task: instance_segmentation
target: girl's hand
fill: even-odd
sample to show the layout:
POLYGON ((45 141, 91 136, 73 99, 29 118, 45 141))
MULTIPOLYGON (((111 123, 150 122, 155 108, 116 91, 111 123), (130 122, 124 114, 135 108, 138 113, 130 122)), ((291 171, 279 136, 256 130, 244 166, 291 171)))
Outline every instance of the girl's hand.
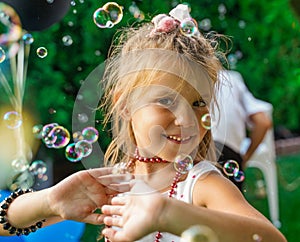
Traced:
POLYGON ((108 204, 112 196, 119 193, 128 191, 130 188, 128 181, 133 177, 127 174, 123 175, 111 175, 111 168, 98 168, 78 172, 68 177, 49 189, 47 200, 50 216, 60 216, 62 219, 79 221, 94 224, 99 224, 103 223, 103 218, 104 216, 98 213, 94 213, 97 208, 101 208, 104 204, 108 204))
POLYGON ((112 205, 105 205, 102 207, 102 211, 106 216, 104 219, 104 223, 108 226, 115 226, 115 228, 112 227, 106 228, 102 231, 103 235, 107 237, 111 241, 118 242, 133 241, 141 238, 150 233, 158 230, 161 214, 164 210, 166 199, 162 195, 151 188, 141 181, 137 181, 133 186, 129 195, 114 197, 111 201, 112 205))

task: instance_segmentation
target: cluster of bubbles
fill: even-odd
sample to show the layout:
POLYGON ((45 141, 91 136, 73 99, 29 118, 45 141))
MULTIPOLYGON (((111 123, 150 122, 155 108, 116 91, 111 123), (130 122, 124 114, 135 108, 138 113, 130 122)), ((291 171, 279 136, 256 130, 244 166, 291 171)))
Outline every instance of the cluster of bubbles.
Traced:
POLYGON ((104 5, 104 6, 99 8, 94 12, 93 17, 94 23, 100 28, 111 28, 122 20, 123 16, 123 11, 121 6, 114 2, 109 2, 104 5))
POLYGON ((46 175, 47 169, 47 165, 44 161, 40 160, 36 160, 34 161, 29 165, 27 161, 25 163, 19 159, 14 160, 15 164, 18 162, 22 162, 24 169, 20 173, 19 169, 15 176, 13 176, 8 185, 11 190, 14 190, 18 188, 22 188, 25 189, 30 188, 34 185, 37 180, 43 181, 47 181, 48 180, 48 176, 46 175))
POLYGON ((245 178, 244 172, 239 169, 239 165, 237 161, 233 160, 228 160, 224 163, 223 168, 223 172, 228 176, 233 177, 233 179, 237 182, 242 182, 245 178))
POLYGON ((93 127, 87 127, 80 131, 74 132, 72 136, 74 142, 70 144, 71 136, 68 130, 64 127, 56 123, 51 123, 43 126, 41 125, 35 125, 33 128, 33 132, 37 138, 41 139, 45 143, 46 147, 50 148, 59 149, 65 147, 65 155, 68 160, 72 162, 77 162, 88 156, 92 153, 93 146, 91 145, 98 140, 99 134, 97 130, 93 127))

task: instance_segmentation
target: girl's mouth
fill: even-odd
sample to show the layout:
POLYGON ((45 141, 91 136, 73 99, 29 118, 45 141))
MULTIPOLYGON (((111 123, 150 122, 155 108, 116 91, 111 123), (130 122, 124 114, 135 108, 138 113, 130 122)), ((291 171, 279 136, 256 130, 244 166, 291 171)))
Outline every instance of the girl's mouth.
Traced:
POLYGON ((192 138, 192 136, 181 137, 181 136, 174 135, 170 135, 168 136, 164 135, 167 139, 178 144, 185 144, 189 142, 192 138))

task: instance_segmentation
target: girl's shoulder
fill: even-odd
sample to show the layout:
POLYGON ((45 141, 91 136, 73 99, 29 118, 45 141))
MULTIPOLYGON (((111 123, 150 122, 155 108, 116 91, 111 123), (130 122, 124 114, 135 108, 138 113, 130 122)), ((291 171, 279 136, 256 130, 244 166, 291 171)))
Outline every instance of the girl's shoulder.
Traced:
POLYGON ((203 160, 198 163, 191 169, 189 173, 188 178, 192 176, 193 177, 195 178, 195 175, 198 179, 199 178, 209 172, 216 172, 220 174, 221 174, 220 170, 211 162, 206 160, 203 160))

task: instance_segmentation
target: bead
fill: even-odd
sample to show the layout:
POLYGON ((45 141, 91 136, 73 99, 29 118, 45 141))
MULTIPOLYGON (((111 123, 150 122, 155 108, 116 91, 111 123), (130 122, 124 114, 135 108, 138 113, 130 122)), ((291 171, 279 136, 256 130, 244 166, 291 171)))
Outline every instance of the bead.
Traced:
POLYGON ((5 203, 1 205, 2 210, 3 209, 6 209, 10 206, 6 203, 5 203))
POLYGON ((11 194, 11 197, 15 199, 18 195, 16 194, 18 193, 14 192, 11 194))
POLYGON ((5 216, 6 215, 6 211, 5 210, 1 210, 0 212, 0 216, 5 216))
POLYGON ((29 235, 30 231, 28 228, 25 228, 23 232, 24 235, 29 235))
POLYGON ((16 234, 18 236, 22 235, 22 231, 23 233, 22 229, 17 229, 16 234))
POLYGON ((12 198, 8 197, 4 199, 7 203, 10 203, 14 200, 12 198))
POLYGON ((7 222, 8 223, 3 224, 3 228, 4 230, 8 230, 11 226, 11 224, 7 222))
POLYGON ((0 223, 3 224, 8 221, 7 220, 5 217, 4 217, 0 217, 0 223))
POLYGON ((8 230, 10 234, 14 234, 16 232, 16 228, 14 227, 12 227, 9 229, 8 230))
POLYGON ((30 226, 30 228, 31 232, 35 232, 37 229, 38 228, 34 225, 30 226))
POLYGON ((42 222, 40 221, 41 222, 37 222, 36 225, 39 229, 40 228, 42 227, 42 222))

